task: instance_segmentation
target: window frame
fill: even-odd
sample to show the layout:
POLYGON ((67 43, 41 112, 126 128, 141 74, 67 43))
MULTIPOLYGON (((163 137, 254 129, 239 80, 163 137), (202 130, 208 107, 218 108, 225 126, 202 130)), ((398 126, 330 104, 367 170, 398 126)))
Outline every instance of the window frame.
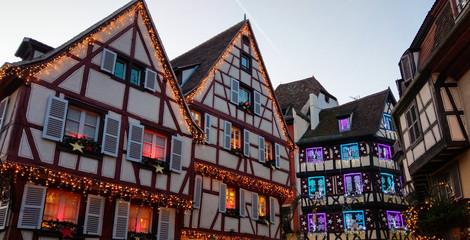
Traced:
POLYGON ((43 223, 44 221, 55 220, 63 222, 63 221, 70 222, 77 224, 80 213, 80 207, 82 195, 77 193, 62 190, 54 188, 48 188, 46 192, 45 200, 44 204, 44 208, 42 218, 43 223), (44 219, 46 218, 46 212, 48 205, 55 204, 57 203, 48 203, 49 194, 52 192, 56 192, 60 193, 59 203, 58 204, 57 202, 58 207, 57 214, 59 215, 53 216, 54 215, 47 216, 48 218, 57 217, 54 219, 44 219), (63 210, 67 207, 75 207, 75 219, 71 220, 63 220, 64 218, 64 214, 65 210, 63 210), (76 198, 77 196, 78 202, 76 205, 65 205, 65 201, 66 195, 75 195, 76 198))
POLYGON ((252 60, 251 56, 247 53, 243 51, 241 51, 240 58, 240 69, 250 74, 252 73, 252 60), (244 61, 243 59, 246 59, 247 66, 243 65, 244 61))
POLYGON ((326 217, 326 213, 309 213, 311 214, 307 214, 307 222, 308 220, 307 228, 309 232, 319 232, 317 231, 326 232, 327 230, 327 224, 326 217), (317 226, 319 225, 315 224, 318 222, 318 217, 319 215, 323 217, 324 221, 324 225, 321 230, 317 230, 317 226), (313 221, 313 216, 315 216, 315 221, 313 221))
POLYGON ((265 160, 266 162, 270 161, 274 161, 273 154, 273 143, 270 141, 265 139, 265 149, 264 147, 265 151, 265 160))
POLYGON ((364 189, 364 185, 361 173, 347 173, 349 174, 344 174, 343 181, 344 179, 344 189, 345 193, 349 194, 353 193, 357 193, 362 194, 364 189), (357 186, 354 178, 355 176, 359 176, 360 180, 360 189, 357 189, 357 186), (351 184, 351 191, 348 191, 348 185, 351 184), (348 178, 350 179, 348 182, 348 178))
POLYGON ((390 114, 384 113, 383 116, 383 123, 385 130, 390 131, 396 132, 395 131, 393 124, 392 118, 390 114))
MULTIPOLYGON (((341 159, 342 161, 346 161, 350 160, 359 159, 361 158, 360 155, 358 143, 350 143, 346 144, 341 144, 340 148, 341 150, 341 159), (343 148, 350 147, 351 147, 354 146, 356 151, 351 153, 357 153, 357 157, 356 158, 356 154, 352 155, 350 155, 346 158, 343 154, 344 152, 343 148)), ((353 149, 352 151, 354 151, 353 149)), ((348 151, 349 153, 349 150, 348 151)))
POLYGON ((257 201, 258 209, 258 217, 264 217, 269 215, 269 211, 268 200, 269 198, 265 195, 258 194, 258 203, 257 201), (264 204, 259 200, 264 199, 264 204), (262 212, 262 209, 264 209, 264 212, 262 212))
POLYGON ((130 204, 129 208, 128 225, 128 232, 134 232, 143 233, 147 233, 147 234, 151 233, 153 220, 153 209, 147 206, 140 205, 134 204, 130 204), (140 221, 139 222, 140 217, 142 214, 142 209, 145 209, 150 210, 150 217, 148 220, 148 232, 138 231, 137 230, 139 227, 141 230, 141 224, 142 220, 140 221), (131 227, 131 217, 132 207, 134 207, 138 208, 138 210, 136 218, 136 224, 138 224, 134 227, 131 227), (133 229, 134 229, 134 231, 130 230, 133 229))
POLYGON ((167 135, 144 127, 143 137, 142 144, 142 157, 147 157, 152 159, 156 158, 161 161, 166 161, 168 154, 168 143, 169 139, 167 135), (161 148, 163 148, 163 153, 164 153, 161 159, 157 157, 150 157, 144 155, 144 149, 145 143, 149 143, 145 141, 145 135, 147 134, 151 134, 152 136, 152 142, 150 143, 151 147, 151 151, 150 155, 155 155, 156 156, 156 153, 154 154, 155 149, 157 146, 161 148), (157 143, 157 138, 159 137, 164 140, 165 146, 158 146, 157 143))
POLYGON ((193 118, 196 124, 202 129, 203 125, 202 113, 199 111, 195 109, 191 109, 190 111, 193 118))
POLYGON ((392 150, 391 146, 385 144, 377 143, 377 152, 378 158, 382 160, 386 160, 388 161, 392 160, 392 150), (383 156, 384 150, 386 150, 386 156, 383 156))
POLYGON ((323 196, 326 195, 326 187, 325 176, 315 176, 311 177, 308 177, 308 192, 309 196, 313 196, 317 195, 318 192, 320 196, 323 195, 323 196), (318 185, 318 190, 317 188, 315 192, 311 192, 311 182, 315 182, 315 185, 313 185, 316 189, 316 185, 318 185), (320 181, 323 180, 323 187, 324 188, 320 189, 320 181), (317 191, 320 190, 322 191, 317 191))
POLYGON ((306 148, 305 153, 306 151, 306 163, 312 163, 323 162, 323 147, 313 147, 309 148, 306 148), (309 160, 309 152, 313 152, 315 154, 311 155, 316 157, 312 157, 314 158, 309 160))
POLYGON ((346 117, 339 117, 338 120, 339 132, 341 132, 350 131, 351 129, 351 124, 352 126, 351 121, 351 115, 350 115, 346 117), (343 128, 343 123, 346 123, 347 125, 347 127, 345 128, 343 128))
POLYGON ((395 176, 392 174, 386 173, 382 173, 381 171, 380 175, 381 179, 381 188, 383 193, 390 194, 394 194, 396 193, 395 184, 395 176), (391 179, 391 184, 386 188, 384 180, 387 181, 387 179, 391 179), (385 177, 387 178, 384 178, 385 177))
POLYGON ((237 198, 239 197, 237 193, 237 188, 233 187, 235 186, 227 185, 226 188, 225 202, 226 210, 232 209, 230 210, 235 210, 239 208, 239 203, 237 198), (230 201, 233 200, 233 204, 230 204, 230 201), (230 195, 230 193, 233 193, 233 196, 230 195))
POLYGON ((231 127, 231 145, 230 143, 231 149, 241 149, 242 147, 242 138, 241 140, 242 133, 241 128, 238 127, 232 124, 231 127), (238 138, 237 135, 237 131, 238 133, 238 138))
POLYGON ((419 112, 416 104, 414 102, 408 109, 405 113, 406 123, 407 121, 407 127, 406 129, 408 133, 410 142, 410 145, 414 145, 416 143, 420 140, 422 136, 422 132, 420 123, 419 112), (413 113, 415 118, 413 120, 413 113))
POLYGON ((405 226, 403 220, 403 218, 400 211, 391 211, 387 210, 386 212, 387 218, 387 225, 390 230, 397 228, 403 227, 405 226), (397 226, 391 226, 391 217, 395 218, 399 217, 399 223, 401 223, 397 226))
MULTIPOLYGON (((359 226, 359 222, 358 224, 357 222, 359 231, 360 230, 363 230, 363 227, 365 227, 365 215, 363 210, 352 210, 350 211, 343 211, 343 217, 344 229, 346 230, 353 229, 347 227, 346 214, 347 214, 351 213, 352 216, 354 216, 352 213, 361 213, 362 217, 362 229, 360 224, 359 226)), ((356 222, 356 217, 354 219, 356 222)))
POLYGON ((98 142, 99 133, 101 122, 101 118, 102 118, 101 114, 88 110, 88 109, 71 104, 69 104, 67 109, 67 113, 65 119, 64 136, 66 136, 78 138, 84 137, 88 139, 89 139, 89 137, 84 135, 84 131, 86 124, 87 126, 86 119, 88 115, 93 116, 97 118, 96 120, 95 131, 94 135, 92 139, 93 141, 98 142), (75 136, 67 134, 67 133, 68 132, 67 127, 70 121, 76 122, 73 120, 69 119, 70 109, 81 112, 80 113, 80 117, 78 121, 78 131, 75 136))

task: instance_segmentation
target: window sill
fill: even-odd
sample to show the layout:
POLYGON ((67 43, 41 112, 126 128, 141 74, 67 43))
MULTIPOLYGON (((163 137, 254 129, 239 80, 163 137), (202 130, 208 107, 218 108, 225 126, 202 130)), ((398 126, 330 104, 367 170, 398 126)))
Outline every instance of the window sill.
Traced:
POLYGON ((139 164, 138 162, 138 167, 142 169, 153 170, 151 171, 159 172, 163 174, 169 175, 171 174, 171 170, 169 169, 169 165, 167 162, 156 159, 157 158, 154 159, 146 157, 142 157, 142 160, 139 164))
POLYGON ((264 166, 273 170, 276 170, 277 168, 274 160, 268 160, 263 163, 264 166))
POLYGON ((151 240, 156 240, 156 234, 149 233, 133 232, 128 232, 128 239, 131 240, 144 240, 142 239, 151 240))
POLYGON ((223 216, 235 218, 239 219, 240 218, 239 211, 238 209, 226 209, 226 212, 222 214, 225 215, 223 216))
POLYGON ((102 160, 103 156, 104 155, 100 152, 91 150, 91 151, 86 149, 85 146, 82 151, 81 153, 79 150, 74 150, 74 147, 69 144, 71 143, 61 142, 57 142, 56 149, 62 151, 77 154, 79 154, 85 157, 91 158, 99 160, 102 160))
POLYGON ((252 105, 248 102, 242 103, 244 102, 240 102, 237 106, 237 108, 249 114, 254 114, 252 105))
POLYGON ((241 148, 230 148, 232 149, 228 150, 231 154, 242 157, 244 156, 243 153, 243 149, 241 148))
POLYGON ((256 222, 260 224, 267 225, 267 226, 271 225, 271 222, 269 221, 270 219, 269 215, 267 215, 263 216, 262 217, 260 216, 258 220, 256 222))

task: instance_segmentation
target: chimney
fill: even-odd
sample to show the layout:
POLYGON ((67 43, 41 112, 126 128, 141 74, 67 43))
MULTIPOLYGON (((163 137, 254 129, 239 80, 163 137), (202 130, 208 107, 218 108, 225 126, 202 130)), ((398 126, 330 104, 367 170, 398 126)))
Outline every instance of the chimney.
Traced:
POLYGON ((33 59, 53 50, 54 48, 35 40, 31 38, 24 37, 23 40, 20 45, 15 54, 16 57, 20 57, 23 61, 33 59))

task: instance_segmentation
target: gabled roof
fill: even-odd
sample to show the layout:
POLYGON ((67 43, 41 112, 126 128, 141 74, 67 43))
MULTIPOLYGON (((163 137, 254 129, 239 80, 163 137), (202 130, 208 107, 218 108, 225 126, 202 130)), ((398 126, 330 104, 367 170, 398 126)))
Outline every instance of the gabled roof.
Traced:
POLYGON ((249 20, 244 20, 222 32, 196 47, 181 55, 171 61, 171 64, 175 72, 178 82, 182 82, 181 76, 182 72, 177 70, 190 66, 198 66, 196 70, 192 74, 186 81, 184 85, 181 87, 185 95, 195 89, 217 62, 232 41, 249 20))
POLYGON ((317 96, 321 93, 330 98, 334 100, 337 100, 333 95, 329 94, 323 86, 312 75, 312 77, 280 85, 275 89, 275 93, 282 111, 283 111, 284 117, 292 116, 292 108, 296 110, 297 113, 299 113, 303 106, 309 101, 309 96, 311 92, 317 96))
POLYGON ((319 118, 320 120, 318 126, 313 130, 309 129, 299 141, 298 144, 303 144, 315 142, 322 142, 349 138, 364 137, 373 137, 378 130, 383 115, 385 104, 388 101, 395 103, 393 96, 390 89, 382 91, 336 107, 321 110, 319 118), (338 118, 343 117, 350 114, 352 115, 351 126, 351 130, 340 132, 339 129, 338 118))

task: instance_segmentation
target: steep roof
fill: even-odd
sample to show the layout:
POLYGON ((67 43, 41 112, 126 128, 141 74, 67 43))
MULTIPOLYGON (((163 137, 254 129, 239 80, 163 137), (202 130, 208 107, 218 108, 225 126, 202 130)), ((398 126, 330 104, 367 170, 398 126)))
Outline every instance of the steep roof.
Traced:
POLYGON ((314 142, 336 140, 348 138, 367 136, 373 136, 378 130, 383 114, 385 104, 391 94, 390 88, 389 89, 373 94, 351 102, 335 107, 322 110, 319 117, 320 121, 317 127, 313 130, 309 129, 299 141, 298 144, 302 144, 314 142), (351 128, 349 131, 339 132, 338 118, 349 115, 352 114, 351 128))
POLYGON ((175 72, 177 80, 181 84, 182 80, 181 78, 182 72, 177 70, 190 66, 198 66, 182 87, 183 93, 186 94, 192 91, 204 78, 216 63, 221 56, 238 33, 249 20, 244 20, 222 32, 196 47, 170 61, 175 72))
POLYGON ((333 95, 329 94, 326 90, 314 76, 308 78, 284 84, 280 84, 275 90, 275 94, 277 97, 279 104, 284 115, 286 117, 292 116, 292 108, 299 112, 305 104, 309 101, 310 92, 318 96, 321 92, 326 96, 331 98, 337 100, 333 95))

